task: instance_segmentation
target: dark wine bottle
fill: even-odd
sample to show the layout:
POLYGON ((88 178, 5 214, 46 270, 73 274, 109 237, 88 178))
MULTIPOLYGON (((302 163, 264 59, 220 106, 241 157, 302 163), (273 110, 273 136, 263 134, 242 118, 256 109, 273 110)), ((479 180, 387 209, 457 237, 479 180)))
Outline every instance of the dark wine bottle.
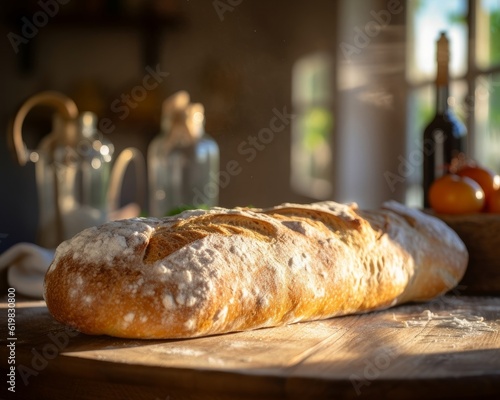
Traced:
POLYGON ((436 90, 436 113, 434 117, 424 130, 423 141, 423 182, 424 204, 425 209, 429 207, 429 202, 428 195, 429 189, 434 180, 448 173, 453 161, 461 155, 466 153, 466 139, 467 131, 465 127, 457 118, 449 106, 449 41, 445 33, 441 32, 440 36, 437 42, 437 61, 436 90))

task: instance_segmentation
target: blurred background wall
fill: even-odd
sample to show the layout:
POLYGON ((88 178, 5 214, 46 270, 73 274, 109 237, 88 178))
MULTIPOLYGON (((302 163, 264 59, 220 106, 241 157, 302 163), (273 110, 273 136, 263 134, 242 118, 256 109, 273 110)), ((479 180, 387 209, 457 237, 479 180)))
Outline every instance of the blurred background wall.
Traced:
MULTIPOLYGON (((149 142, 160 130, 161 101, 179 89, 187 90, 194 101, 204 103, 206 110, 206 130, 219 142, 222 170, 230 160, 237 160, 242 169, 220 193, 220 205, 230 207, 240 205, 269 206, 283 202, 308 202, 318 200, 357 201, 362 207, 376 207, 386 199, 404 200, 404 184, 391 191, 383 172, 398 170, 399 156, 405 153, 405 92, 404 3, 378 0, 316 0, 308 2, 277 0, 264 2, 227 0, 215 1, 187 0, 115 1, 41 0, 19 3, 3 2, 0 6, 0 55, 0 176, 0 251, 19 241, 34 241, 38 214, 33 163, 23 167, 17 165, 7 145, 6 126, 23 100, 42 90, 58 90, 73 98, 81 111, 88 110, 112 121, 112 128, 103 133, 114 143, 117 150, 133 145, 145 153, 149 142), (328 146, 327 151, 315 149, 310 158, 318 158, 317 177, 307 182, 308 176, 301 177, 300 160, 294 162, 291 150, 295 135, 307 124, 313 125, 318 139, 328 146), (260 146, 252 160, 238 148, 267 126, 278 111, 285 118, 285 129, 275 134, 271 142, 260 146), (122 119, 113 104, 123 105, 122 96, 130 93, 152 71, 156 72, 159 84, 122 119), (35 14, 56 1, 58 9, 32 37, 14 46, 12 33, 19 34, 26 20, 31 21, 35 14), (372 24, 370 36, 363 34, 366 24, 389 15, 387 23, 372 24)), ((50 117, 34 111, 25 133, 28 144, 35 147, 42 136, 50 130, 50 117)), ((123 193, 123 204, 136 199, 133 169, 127 178, 123 193)))

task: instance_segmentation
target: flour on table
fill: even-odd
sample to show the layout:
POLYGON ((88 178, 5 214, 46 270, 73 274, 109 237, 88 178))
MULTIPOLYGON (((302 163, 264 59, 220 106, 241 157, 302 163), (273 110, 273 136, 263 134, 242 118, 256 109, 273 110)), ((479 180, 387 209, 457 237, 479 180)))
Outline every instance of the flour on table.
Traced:
POLYGON ((204 355, 205 351, 184 347, 164 347, 160 346, 152 346, 148 349, 155 353, 159 353, 169 355, 175 355, 193 357, 198 357, 204 355))
POLYGON ((444 315, 441 315, 433 313, 429 310, 424 310, 420 315, 408 320, 397 320, 393 312, 393 319, 401 323, 405 327, 424 327, 433 322, 435 327, 446 328, 464 331, 467 333, 488 332, 497 332, 496 328, 484 321, 484 317, 475 315, 468 313, 448 313, 444 315))

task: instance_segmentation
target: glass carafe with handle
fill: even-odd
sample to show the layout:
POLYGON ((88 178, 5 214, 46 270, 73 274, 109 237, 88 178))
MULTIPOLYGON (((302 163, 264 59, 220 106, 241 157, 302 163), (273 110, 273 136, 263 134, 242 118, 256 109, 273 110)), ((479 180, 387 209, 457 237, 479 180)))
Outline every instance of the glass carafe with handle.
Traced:
MULTIPOLYGON (((90 112, 79 113, 76 105, 70 98, 58 92, 48 91, 33 96, 22 105, 16 114, 11 125, 10 135, 17 160, 21 166, 34 161, 39 211, 37 242, 41 247, 52 248, 86 228, 98 225, 106 221, 115 204, 110 206, 110 199, 115 200, 122 187, 112 181, 121 182, 128 163, 119 162, 113 167, 114 146, 97 130, 97 116, 90 112), (53 116, 52 132, 44 137, 36 149, 29 149, 24 142, 22 134, 24 120, 31 110, 38 105, 47 105, 56 109, 53 116)), ((129 161, 137 158, 138 152, 134 150, 134 157, 128 157, 129 161)))

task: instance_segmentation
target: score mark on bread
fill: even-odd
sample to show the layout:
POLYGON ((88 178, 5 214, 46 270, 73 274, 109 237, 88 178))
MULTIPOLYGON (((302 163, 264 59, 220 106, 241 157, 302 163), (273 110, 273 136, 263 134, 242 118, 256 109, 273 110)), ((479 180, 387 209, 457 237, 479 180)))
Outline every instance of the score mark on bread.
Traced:
POLYGON ((158 227, 153 233, 150 239, 144 255, 144 263, 149 264, 166 257, 183 247, 210 234, 217 234, 226 236, 239 235, 255 238, 259 240, 268 241, 276 236, 276 230, 273 225, 265 221, 251 218, 236 214, 223 215, 219 214, 210 214, 181 221, 170 227, 158 227))

